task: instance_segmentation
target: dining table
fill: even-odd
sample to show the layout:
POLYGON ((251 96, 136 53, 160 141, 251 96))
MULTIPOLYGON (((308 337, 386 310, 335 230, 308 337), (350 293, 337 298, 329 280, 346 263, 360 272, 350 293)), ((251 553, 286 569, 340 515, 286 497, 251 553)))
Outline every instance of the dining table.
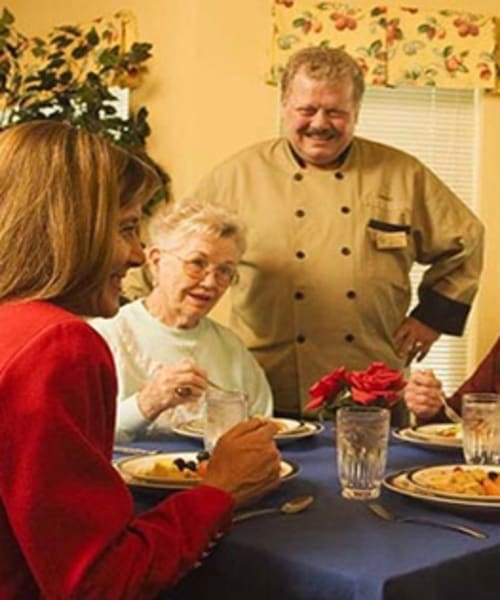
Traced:
MULTIPOLYGON (((298 473, 257 503, 257 508, 278 506, 288 499, 311 494, 315 501, 306 511, 290 515, 273 513, 233 524, 231 531, 219 540, 208 556, 173 589, 164 592, 161 599, 274 600, 439 600, 498 600, 500 596, 500 508, 486 512, 460 507, 437 505, 396 493, 383 487, 379 501, 399 516, 430 517, 479 529, 488 535, 485 539, 476 539, 457 532, 421 524, 390 522, 373 515, 364 501, 343 498, 337 475, 335 433, 331 423, 326 423, 323 431, 309 437, 279 443, 283 459, 298 467, 298 473)), ((463 463, 461 448, 436 449, 409 443, 390 435, 386 472, 390 473, 414 466, 463 463)), ((195 452, 202 449, 202 441, 171 433, 160 438, 134 442, 134 448, 167 452, 195 452)), ((176 493, 169 490, 132 489, 136 511, 143 511, 152 507, 169 493, 176 493)))

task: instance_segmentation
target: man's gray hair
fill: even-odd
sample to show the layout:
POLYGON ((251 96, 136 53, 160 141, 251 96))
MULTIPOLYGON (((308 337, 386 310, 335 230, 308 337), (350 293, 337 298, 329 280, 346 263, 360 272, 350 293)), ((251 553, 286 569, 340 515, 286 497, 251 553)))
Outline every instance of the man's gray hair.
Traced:
POLYGON ((362 99, 365 87, 363 73, 357 61, 343 50, 320 46, 301 49, 290 57, 281 79, 281 94, 282 100, 286 99, 293 80, 299 71, 311 78, 334 84, 341 80, 350 80, 353 84, 353 101, 358 105, 362 99))
POLYGON ((236 214, 225 207, 214 202, 202 202, 194 198, 190 198, 178 202, 165 205, 156 211, 148 224, 148 233, 152 244, 161 246, 169 239, 201 233, 212 235, 219 238, 233 238, 241 256, 246 248, 246 227, 236 214))

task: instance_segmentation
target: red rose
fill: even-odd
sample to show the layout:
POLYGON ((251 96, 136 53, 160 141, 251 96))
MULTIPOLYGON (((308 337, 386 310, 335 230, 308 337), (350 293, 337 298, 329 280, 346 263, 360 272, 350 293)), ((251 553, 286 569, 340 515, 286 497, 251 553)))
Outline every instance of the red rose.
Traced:
POLYGON ((308 410, 312 410, 320 407, 325 404, 330 396, 335 396, 342 388, 346 382, 347 374, 345 368, 342 367, 333 371, 316 382, 309 390, 309 394, 312 399, 305 407, 308 410))
POLYGON ((343 367, 333 371, 316 382, 308 391, 312 399, 306 406, 306 410, 314 410, 325 406, 338 407, 354 403, 364 405, 377 404, 389 408, 401 399, 400 392, 405 384, 402 374, 398 371, 390 368, 382 362, 374 362, 366 370, 349 372, 343 367))
POLYGON ((351 387, 352 398, 355 402, 366 405, 370 404, 381 399, 385 401, 386 405, 390 407, 398 401, 400 397, 399 392, 404 386, 404 380, 401 372, 390 368, 381 362, 373 362, 366 371, 354 371, 346 375, 347 382, 351 387))

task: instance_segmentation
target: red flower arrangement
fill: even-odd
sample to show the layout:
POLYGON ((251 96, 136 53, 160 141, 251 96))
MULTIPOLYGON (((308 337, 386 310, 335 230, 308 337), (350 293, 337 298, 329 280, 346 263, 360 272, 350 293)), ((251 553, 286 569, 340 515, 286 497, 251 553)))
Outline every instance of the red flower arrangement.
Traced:
POLYGON ((335 370, 320 379, 308 390, 312 400, 304 407, 309 410, 331 408, 336 408, 347 405, 381 406, 389 409, 401 399, 400 391, 404 388, 405 382, 401 372, 390 368, 382 362, 373 362, 365 371, 348 371, 343 367, 335 370))

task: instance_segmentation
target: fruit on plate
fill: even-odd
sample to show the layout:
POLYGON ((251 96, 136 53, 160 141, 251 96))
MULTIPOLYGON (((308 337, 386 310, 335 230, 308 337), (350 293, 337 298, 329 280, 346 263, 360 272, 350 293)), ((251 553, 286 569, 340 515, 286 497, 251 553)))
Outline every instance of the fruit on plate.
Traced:
POLYGON ((462 439, 462 425, 459 423, 457 424, 448 425, 441 430, 436 433, 446 438, 451 438, 462 439))
POLYGON ((485 490, 486 495, 493 495, 500 496, 500 477, 498 473, 494 472, 489 472, 488 475, 482 482, 483 487, 485 490))
POLYGON ((187 460, 181 457, 175 458, 162 458, 155 461, 152 467, 143 470, 141 475, 147 477, 184 480, 203 479, 206 473, 209 455, 205 452, 199 452, 193 460, 187 460))

